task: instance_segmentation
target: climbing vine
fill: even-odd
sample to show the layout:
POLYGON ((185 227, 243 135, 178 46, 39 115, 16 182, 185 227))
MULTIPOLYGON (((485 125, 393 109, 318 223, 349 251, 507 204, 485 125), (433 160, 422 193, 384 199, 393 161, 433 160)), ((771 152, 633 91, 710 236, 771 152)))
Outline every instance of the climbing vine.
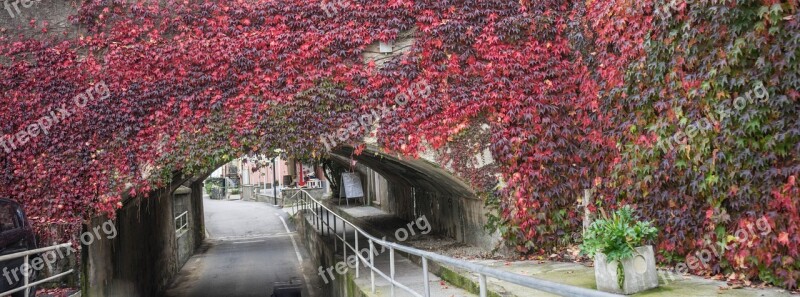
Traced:
POLYGON ((783 287, 796 288, 800 277, 797 247, 800 234, 796 228, 798 199, 796 179, 800 172, 800 108, 798 88, 798 18, 797 1, 701 1, 643 2, 612 1, 602 5, 589 5, 587 16, 594 20, 614 15, 616 22, 593 21, 586 29, 593 30, 599 67, 593 67, 601 78, 596 88, 614 125, 610 133, 617 138, 620 155, 612 174, 602 185, 604 190, 601 202, 607 204, 634 204, 661 228, 658 249, 664 261, 679 259, 701 249, 727 247, 705 265, 691 268, 697 273, 730 274, 736 279, 760 279, 783 287), (740 241, 738 230, 752 226, 760 218, 767 218, 774 231, 740 241))
MULTIPOLYGON (((794 289, 798 281, 798 187, 800 139, 797 45, 799 35, 797 1, 594 1, 351 0, 332 8, 317 1, 127 1, 88 0, 80 2, 71 20, 75 34, 0 37, 0 130, 17 148, 0 152, 0 194, 21 201, 39 225, 74 222, 99 214, 113 214, 126 197, 144 196, 169 182, 175 173, 190 175, 206 172, 240 154, 274 155, 277 147, 300 159, 319 159, 327 154, 319 135, 333 135, 376 109, 389 106, 375 135, 382 149, 415 157, 429 148, 450 153, 457 173, 496 204, 504 236, 525 253, 550 251, 582 228, 578 202, 584 189, 595 188, 598 204, 632 204, 659 228, 658 248, 662 262, 673 261, 704 245, 725 241, 740 226, 766 216, 774 232, 726 251, 709 270, 720 273, 736 273, 794 289), (406 52, 379 64, 364 59, 368 47, 397 39, 402 32, 413 32, 414 43, 406 52), (476 143, 487 143, 503 186, 494 191, 497 178, 466 167, 469 158, 455 154, 479 152, 476 143), (46 114, 63 107, 70 113, 36 137, 16 137, 46 114), (73 98, 102 81, 111 97, 75 109, 73 98), (762 85, 770 100, 750 100, 739 110, 733 101, 762 85), (423 83, 432 91, 401 106, 393 100, 423 83), (695 122, 704 129, 685 137, 695 122), (732 112, 722 119, 716 110, 726 108, 732 112), (470 131, 486 125, 486 134, 470 131)), ((357 143, 368 131, 365 127, 347 130, 344 143, 357 143)), ((33 19, 29 26, 44 26, 33 19)))

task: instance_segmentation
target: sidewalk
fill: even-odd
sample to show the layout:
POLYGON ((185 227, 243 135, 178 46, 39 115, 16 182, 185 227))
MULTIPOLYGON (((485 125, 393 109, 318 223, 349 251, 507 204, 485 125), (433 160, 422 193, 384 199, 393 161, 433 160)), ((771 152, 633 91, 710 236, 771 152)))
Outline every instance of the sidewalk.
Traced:
MULTIPOLYGON (((427 235, 417 234, 401 244, 429 251, 515 273, 555 282, 588 288, 596 289, 594 274, 594 268, 571 262, 531 261, 475 260, 483 252, 477 248, 467 246, 450 239, 431 234, 427 235)), ((729 289, 725 281, 717 281, 694 276, 682 276, 674 275, 673 279, 665 279, 660 277, 660 286, 661 287, 631 296, 679 296, 692 297, 721 296, 793 296, 789 291, 774 288, 760 289, 749 288, 729 289)), ((394 233, 397 228, 403 228, 408 222, 371 206, 340 206, 329 202, 327 206, 361 228, 377 237, 386 236, 387 239, 394 239, 394 233)), ((557 296, 488 277, 488 289, 491 296, 527 297, 532 296, 557 296)), ((463 288, 477 288, 479 276, 451 267, 443 267, 439 274, 447 281, 463 288)), ((413 263, 420 262, 412 258, 413 263)))
MULTIPOLYGON (((375 293, 371 293, 372 281, 370 268, 363 263, 359 267, 359 276, 353 280, 360 291, 369 296, 389 296, 404 297, 413 295, 398 287, 393 288, 395 293, 391 294, 392 289, 391 282, 387 280, 377 272, 375 272, 375 293)), ((407 286, 414 291, 421 294, 424 288, 424 283, 422 267, 413 262, 398 252, 395 256, 395 279, 407 286)), ((432 273, 428 272, 428 279, 431 296, 466 297, 478 296, 452 285, 432 273)), ((390 277, 390 250, 382 249, 380 245, 374 245, 377 253, 374 257, 376 269, 390 277)), ((347 241, 349 245, 355 247, 354 229, 337 220, 336 225, 337 235, 342 236, 343 232, 348 233, 347 241)), ((359 237, 358 244, 358 249, 369 249, 369 241, 363 237, 359 237)), ((330 225, 334 225, 333 215, 325 211, 322 215, 325 220, 330 219, 330 225)), ((338 253, 342 253, 341 241, 338 241, 338 253)), ((368 252, 362 255, 368 260, 368 252)), ((332 241, 333 233, 327 236, 332 241)), ((343 277, 335 273, 333 277, 343 277)), ((352 254, 350 249, 347 254, 352 254)), ((284 210, 290 212, 288 208, 284 210)))

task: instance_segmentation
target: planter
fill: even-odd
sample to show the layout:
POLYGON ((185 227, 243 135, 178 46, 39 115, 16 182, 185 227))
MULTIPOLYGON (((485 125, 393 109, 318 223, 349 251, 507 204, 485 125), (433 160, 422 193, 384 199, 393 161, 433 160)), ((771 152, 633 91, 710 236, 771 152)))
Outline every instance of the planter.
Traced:
POLYGON ((622 260, 622 264, 624 271, 624 282, 621 289, 618 283, 617 272, 618 265, 616 261, 608 262, 604 254, 600 253, 596 253, 594 264, 597 289, 602 291, 628 295, 654 288, 658 286, 658 276, 656 268, 653 247, 649 245, 635 248, 636 253, 633 257, 622 260))

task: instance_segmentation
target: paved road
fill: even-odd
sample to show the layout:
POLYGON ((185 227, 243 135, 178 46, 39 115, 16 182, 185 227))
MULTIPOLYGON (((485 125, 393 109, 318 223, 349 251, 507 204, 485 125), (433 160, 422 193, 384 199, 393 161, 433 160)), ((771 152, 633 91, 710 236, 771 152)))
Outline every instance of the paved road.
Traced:
POLYGON ((192 257, 183 268, 169 290, 165 293, 166 297, 256 296, 271 296, 274 282, 285 282, 293 279, 303 282, 303 296, 321 296, 319 280, 316 276, 316 267, 312 267, 302 242, 295 232, 284 212, 270 205, 258 202, 236 201, 225 201, 204 199, 205 223, 209 238, 197 254, 192 257))

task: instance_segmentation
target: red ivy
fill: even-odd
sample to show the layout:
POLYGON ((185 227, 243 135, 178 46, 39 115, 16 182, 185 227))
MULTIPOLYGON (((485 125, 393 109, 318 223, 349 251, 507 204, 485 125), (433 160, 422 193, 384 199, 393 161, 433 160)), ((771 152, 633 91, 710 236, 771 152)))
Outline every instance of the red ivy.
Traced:
MULTIPOLYGON (((80 35, 49 38, 0 37, 1 132, 10 136, 70 101, 76 94, 103 80, 113 94, 109 100, 92 102, 14 151, 0 154, 0 194, 21 201, 39 224, 76 223, 91 215, 115 213, 125 195, 140 196, 164 185, 174 172, 197 175, 240 155, 256 153, 270 155, 279 147, 300 158, 321 158, 325 153, 319 135, 338 135, 339 127, 354 144, 368 131, 354 122, 375 110, 393 106, 397 94, 414 94, 420 83, 431 86, 431 95, 414 97, 407 104, 386 109, 377 138, 384 149, 414 156, 427 148, 458 148, 452 154, 474 152, 469 140, 488 143, 506 187, 498 192, 500 216, 508 227, 504 235, 524 251, 542 251, 556 246, 582 227, 576 201, 585 188, 597 187, 601 203, 633 203, 662 230, 658 250, 679 255, 698 247, 697 238, 714 242, 739 224, 766 215, 776 230, 760 244, 727 254, 721 269, 734 269, 735 258, 746 254, 751 267, 765 267, 788 288, 797 284, 797 225, 798 123, 797 59, 797 1, 788 1, 716 6, 708 1, 673 7, 659 1, 518 1, 352 0, 334 10, 318 1, 175 1, 129 4, 122 1, 84 0, 71 20, 82 29, 80 35), (680 116, 698 120, 724 99, 746 91, 740 80, 763 80, 776 100, 728 123, 719 123, 706 142, 661 153, 653 152, 652 141, 682 128, 680 116), (410 31, 416 38, 407 53, 380 66, 364 62, 363 55, 370 44, 393 40, 410 31), (474 136, 469 128, 487 123, 489 135, 474 136), (661 19, 654 12, 667 10, 671 16, 661 19), (749 172, 759 183, 747 183, 749 172)), ((443 156, 458 166, 454 170, 480 190, 490 190, 494 185, 482 171, 469 169, 464 156, 443 156)))

